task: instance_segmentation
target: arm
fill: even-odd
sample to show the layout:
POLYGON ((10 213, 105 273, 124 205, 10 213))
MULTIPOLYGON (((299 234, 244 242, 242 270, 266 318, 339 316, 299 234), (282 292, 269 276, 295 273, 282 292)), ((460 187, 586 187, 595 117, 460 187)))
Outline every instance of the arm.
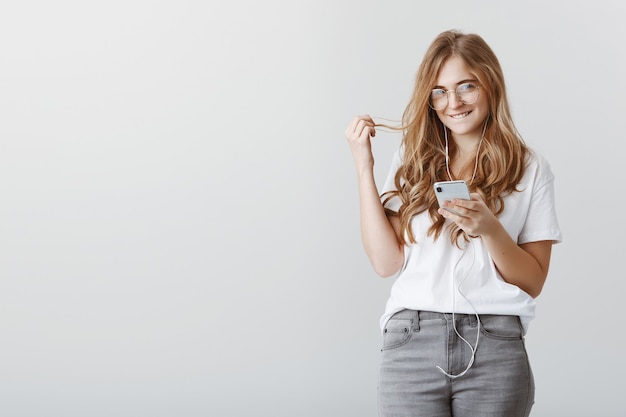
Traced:
POLYGON ((472 236, 479 235, 483 240, 490 254, 499 273, 506 282, 517 286, 533 297, 537 297, 540 293, 547 277, 551 255, 552 241, 539 241, 518 245, 510 236, 500 222, 486 206, 477 194, 472 194, 472 201, 456 200, 444 204, 444 207, 450 207, 461 214, 458 216, 440 208, 439 213, 455 222, 467 233, 472 236))
POLYGON ((547 277, 551 254, 552 241, 540 241, 517 245, 502 226, 490 233, 481 235, 498 271, 505 281, 517 286, 534 298, 540 294, 547 277))
POLYGON ((376 273, 382 277, 387 277, 392 275, 400 269, 404 261, 404 255, 403 246, 398 238, 400 227, 400 223, 398 217, 388 217, 382 205, 375 182, 373 169, 374 161, 371 149, 370 136, 375 136, 374 121, 368 116, 356 116, 346 131, 346 137, 350 146, 356 165, 359 193, 361 234, 364 248, 376 273))

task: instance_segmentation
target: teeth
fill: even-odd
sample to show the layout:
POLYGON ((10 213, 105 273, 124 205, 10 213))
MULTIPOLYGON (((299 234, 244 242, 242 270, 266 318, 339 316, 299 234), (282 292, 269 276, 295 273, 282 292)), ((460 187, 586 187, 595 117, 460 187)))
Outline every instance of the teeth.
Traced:
POLYGON ((470 112, 466 112, 464 113, 450 116, 453 117, 451 118, 458 119, 463 118, 467 116, 469 113, 470 112))

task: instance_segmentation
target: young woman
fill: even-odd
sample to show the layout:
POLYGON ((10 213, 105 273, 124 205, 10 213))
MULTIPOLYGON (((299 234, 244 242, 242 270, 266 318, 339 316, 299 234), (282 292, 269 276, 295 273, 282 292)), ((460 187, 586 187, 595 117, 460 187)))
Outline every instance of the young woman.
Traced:
POLYGON ((374 178, 370 138, 375 136, 377 125, 370 116, 356 116, 345 132, 356 164, 359 190, 362 242, 374 269, 382 277, 396 276, 381 322, 383 343, 378 392, 380 416, 471 417, 507 417, 528 416, 534 401, 534 382, 524 344, 524 336, 535 309, 535 298, 540 294, 548 272, 552 244, 562 240, 554 205, 553 175, 547 162, 523 142, 511 118, 502 70, 494 53, 479 35, 447 31, 439 35, 430 46, 418 70, 414 91, 402 119, 403 141, 394 157, 388 178, 380 196, 374 178), (436 181, 466 180, 472 199, 454 199, 439 207, 433 187, 436 181))

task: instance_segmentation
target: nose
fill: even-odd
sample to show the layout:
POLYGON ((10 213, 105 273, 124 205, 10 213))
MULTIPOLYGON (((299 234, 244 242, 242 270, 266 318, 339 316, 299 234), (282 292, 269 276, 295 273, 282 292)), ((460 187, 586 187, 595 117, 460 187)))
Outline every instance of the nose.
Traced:
POLYGON ((448 95, 448 105, 452 108, 456 108, 461 106, 465 103, 459 98, 455 91, 451 91, 448 95))

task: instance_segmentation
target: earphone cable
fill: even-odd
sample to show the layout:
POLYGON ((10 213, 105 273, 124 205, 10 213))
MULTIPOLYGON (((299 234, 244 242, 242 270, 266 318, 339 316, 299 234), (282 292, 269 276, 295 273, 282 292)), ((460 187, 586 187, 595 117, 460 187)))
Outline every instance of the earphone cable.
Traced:
POLYGON ((468 245, 472 247, 473 258, 472 262, 463 279, 459 283, 456 289, 454 287, 454 273, 458 265, 465 255, 467 248, 464 249, 461 255, 453 267, 452 276, 453 286, 452 284, 453 297, 452 320, 454 330, 456 334, 464 343, 468 345, 472 353, 467 366, 464 371, 455 375, 447 372, 440 366, 435 366, 438 370, 451 379, 455 379, 464 375, 467 373, 474 363, 479 341, 481 324, 479 315, 472 303, 465 295, 460 288, 464 282, 469 276, 475 261, 475 249, 471 240, 468 245), (467 301, 477 318, 477 325, 476 342, 474 346, 465 338, 460 334, 456 326, 455 314, 456 306, 456 290, 467 301))

